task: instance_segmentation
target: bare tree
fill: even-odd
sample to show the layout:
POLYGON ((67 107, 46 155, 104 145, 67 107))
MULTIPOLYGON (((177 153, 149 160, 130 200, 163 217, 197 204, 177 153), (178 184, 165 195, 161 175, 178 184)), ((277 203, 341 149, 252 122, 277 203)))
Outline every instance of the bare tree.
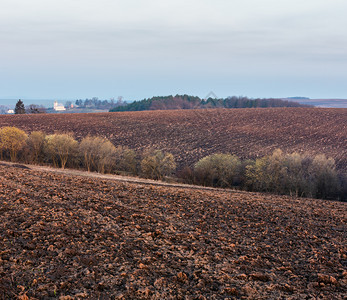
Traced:
POLYGON ((27 138, 27 134, 22 130, 15 127, 3 127, 1 128, 0 129, 0 155, 2 159, 2 156, 3 152, 9 152, 10 157, 11 161, 16 161, 18 152, 23 149, 26 144, 27 138))
POLYGON ((55 166, 58 166, 59 161, 62 169, 64 169, 67 163, 69 158, 77 153, 78 146, 78 142, 73 138, 71 134, 55 134, 46 136, 44 147, 45 152, 52 161, 55 166))
POLYGON ((31 114, 46 113, 46 108, 43 106, 42 105, 30 104, 28 108, 28 113, 31 114))
POLYGON ((108 140, 104 138, 98 137, 90 137, 90 136, 83 139, 80 144, 79 149, 81 156, 82 154, 84 164, 88 171, 95 170, 101 173, 107 172, 111 172, 114 167, 115 163, 115 155, 116 149, 114 145, 108 140))
POLYGON ((214 154, 201 159, 197 162, 194 167, 194 171, 196 179, 200 184, 209 185, 214 186, 227 187, 235 186, 240 184, 241 170, 241 162, 239 158, 234 155, 228 154, 214 154))
POLYGON ((144 157, 141 162, 141 168, 143 175, 149 178, 156 179, 162 179, 166 176, 171 175, 176 168, 176 165, 173 154, 167 152, 163 152, 160 150, 151 150, 144 154, 144 157))
POLYGON ((45 140, 45 135, 43 132, 39 131, 33 131, 29 136, 27 142, 27 146, 30 157, 31 162, 36 163, 38 163, 40 155, 43 153, 43 149, 45 140))

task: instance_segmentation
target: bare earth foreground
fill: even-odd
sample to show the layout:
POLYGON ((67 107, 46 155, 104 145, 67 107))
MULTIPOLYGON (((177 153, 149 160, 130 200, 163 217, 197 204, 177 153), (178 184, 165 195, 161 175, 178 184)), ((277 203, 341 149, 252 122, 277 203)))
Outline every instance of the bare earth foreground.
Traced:
POLYGON ((185 165, 191 166, 202 157, 219 152, 230 152, 244 158, 254 158, 270 154, 278 147, 287 152, 306 152, 312 155, 319 154, 324 154, 335 159, 339 168, 347 172, 347 109, 307 108, 275 108, 261 109, 212 109, 190 110, 132 112, 83 114, 11 115, 13 116, 0 115, 0 126, 16 126, 28 132, 35 130, 41 130, 47 133, 70 131, 74 133, 76 138, 80 139, 89 134, 107 137, 116 145, 128 146, 139 153, 146 148, 153 147, 173 153, 180 169, 185 165))
POLYGON ((284 197, 254 193, 170 186, 129 182, 78 175, 50 170, 31 169, 0 163, 0 299, 33 297, 40 299, 115 299, 149 299, 222 299, 226 298, 279 299, 345 299, 347 290, 346 221, 346 203, 284 197))

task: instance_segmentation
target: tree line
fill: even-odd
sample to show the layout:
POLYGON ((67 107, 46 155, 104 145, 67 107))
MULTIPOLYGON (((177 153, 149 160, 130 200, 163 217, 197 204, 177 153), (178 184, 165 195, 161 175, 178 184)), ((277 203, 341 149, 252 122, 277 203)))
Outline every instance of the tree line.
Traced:
MULTIPOLYGON (((96 97, 83 99, 77 99, 74 104, 70 101, 66 101, 65 106, 67 108, 75 107, 79 108, 98 109, 107 109, 111 112, 122 111, 134 111, 157 110, 189 109, 224 108, 257 108, 280 107, 314 107, 309 105, 301 104, 297 102, 279 99, 260 99, 262 98, 251 99, 247 97, 241 97, 234 96, 223 99, 216 99, 212 98, 204 99, 195 96, 191 96, 184 94, 186 95, 166 96, 159 96, 128 103, 122 99, 124 98, 119 96, 116 102, 114 99, 106 100, 101 100, 96 97)), ((47 111, 45 107, 41 105, 31 104, 26 109, 23 102, 19 99, 14 110, 15 114, 29 114, 46 113, 47 111)), ((2 113, 6 113, 4 106, 2 109, 2 113)))
MULTIPOLYGON (((79 99, 75 100, 75 106, 82 108, 101 109, 107 109, 109 110, 118 107, 126 105, 126 103, 121 96, 117 98, 117 102, 116 100, 112 98, 109 100, 101 100, 97 97, 90 98, 83 99, 85 100, 79 99)), ((67 101, 65 105, 66 109, 67 108, 71 107, 72 103, 71 101, 67 101)))
MULTIPOLYGON (((22 100, 20 98, 16 103, 14 110, 14 113, 17 114, 31 114, 46 113, 46 109, 45 107, 41 105, 31 104, 26 108, 22 100)), ((9 107, 5 106, 0 106, 0 114, 6 114, 9 109, 9 107)))
MULTIPOLYGON (((73 107, 93 109, 103 109, 108 110, 117 107, 126 105, 126 103, 122 97, 118 97, 117 102, 113 98, 109 100, 101 100, 96 97, 90 99, 86 98, 85 100, 79 99, 76 100, 74 106, 71 101, 66 101, 65 108, 69 108, 73 107)), ((31 114, 46 113, 47 109, 43 105, 31 104, 26 107, 20 98, 16 103, 14 110, 14 114, 31 114)), ((0 106, 0 114, 5 114, 10 109, 6 106, 0 106)))
POLYGON ((171 96, 154 97, 137 101, 110 109, 110 112, 123 111, 134 111, 157 110, 186 109, 220 108, 252 108, 283 107, 312 107, 312 106, 301 104, 296 102, 279 99, 251 99, 247 97, 240 97, 234 96, 223 99, 216 99, 212 98, 204 99, 195 96, 183 95, 178 95, 174 96, 170 95, 171 96))
POLYGON ((236 156, 231 154, 214 154, 203 158, 196 163, 193 169, 187 167, 181 171, 181 175, 186 181, 197 184, 208 186, 228 188, 236 188, 249 191, 268 192, 277 194, 324 199, 335 199, 347 201, 347 181, 346 174, 337 171, 334 159, 328 158, 324 155, 320 154, 313 156, 297 153, 285 153, 277 148, 272 154, 253 160, 242 160, 236 156))
POLYGON ((133 150, 127 147, 121 146, 116 146, 107 139, 102 137, 94 136, 88 136, 84 138, 79 142, 75 139, 71 133, 49 134, 48 135, 41 131, 34 131, 29 134, 18 128, 5 126, 0 129, 0 159, 16 162, 51 165, 55 167, 66 168, 80 168, 90 171, 96 171, 100 173, 116 173, 126 175, 141 175, 147 178, 158 179, 162 179, 166 176, 172 175, 176 168, 176 164, 172 154, 159 150, 149 149, 139 155, 133 150))
POLYGON ((16 162, 51 165, 55 167, 65 168, 67 167, 102 173, 112 173, 124 175, 133 175, 162 180, 174 180, 185 183, 207 186, 265 192, 302 197, 308 197, 324 199, 335 199, 343 201, 347 201, 347 181, 346 174, 337 171, 334 160, 323 155, 312 156, 296 153, 286 154, 279 149, 275 150, 273 154, 252 160, 242 160, 237 156, 226 153, 219 153, 207 156, 201 159, 191 167, 185 167, 177 172, 174 156, 170 153, 161 150, 151 149, 138 153, 128 147, 116 146, 106 138, 95 136, 87 136, 79 142, 70 133, 52 134, 46 134, 40 131, 34 131, 29 134, 15 127, 1 127, 0 132, 0 159, 16 162))

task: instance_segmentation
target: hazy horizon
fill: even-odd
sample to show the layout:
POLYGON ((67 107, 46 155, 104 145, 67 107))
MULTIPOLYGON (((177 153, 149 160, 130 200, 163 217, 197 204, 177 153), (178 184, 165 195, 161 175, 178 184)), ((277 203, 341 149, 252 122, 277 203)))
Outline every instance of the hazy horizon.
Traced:
POLYGON ((345 16, 347 5, 346 0, 305 0, 260 1, 252 0, 192 0, 188 1, 130 0, 74 0, 46 1, 2 0, 0 18, 2 46, 0 50, 0 99, 83 99, 95 96, 104 99, 121 96, 130 100, 138 100, 158 95, 187 94, 205 97, 211 90, 220 98, 235 95, 242 95, 254 98, 272 98, 299 96, 314 98, 347 98, 347 72, 347 20, 345 16))
MULTIPOLYGON (((313 105, 318 107, 335 108, 347 108, 347 99, 302 99, 301 100, 297 99, 291 99, 283 97, 279 99, 286 99, 304 104, 313 105)), ((76 99, 29 99, 21 98, 21 99, 26 107, 30 105, 30 104, 41 105, 47 108, 52 108, 54 101, 58 101, 58 103, 65 104, 68 100, 75 104, 76 99)), ((2 105, 13 109, 18 99, 0 99, 0 106, 2 105)), ((122 99, 129 103, 135 100, 127 99, 122 99)), ((98 98, 101 100, 111 100, 109 99, 104 99, 98 98)), ((137 100, 143 100, 141 99, 134 99, 137 100)), ((166 94, 161 96, 167 96, 166 94)), ((88 97, 91 98, 93 97, 88 97)))

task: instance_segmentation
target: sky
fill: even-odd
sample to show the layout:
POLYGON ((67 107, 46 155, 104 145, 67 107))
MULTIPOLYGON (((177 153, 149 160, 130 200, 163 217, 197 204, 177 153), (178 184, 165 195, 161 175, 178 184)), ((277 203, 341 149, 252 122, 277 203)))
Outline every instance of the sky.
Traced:
POLYGON ((81 99, 95 97, 106 99, 122 96, 127 100, 138 100, 158 95, 187 94, 205 97, 211 90, 219 97, 236 96, 261 97, 281 97, 304 96, 314 98, 347 98, 347 0, 136 0, 0 0, 0 99, 81 99))

